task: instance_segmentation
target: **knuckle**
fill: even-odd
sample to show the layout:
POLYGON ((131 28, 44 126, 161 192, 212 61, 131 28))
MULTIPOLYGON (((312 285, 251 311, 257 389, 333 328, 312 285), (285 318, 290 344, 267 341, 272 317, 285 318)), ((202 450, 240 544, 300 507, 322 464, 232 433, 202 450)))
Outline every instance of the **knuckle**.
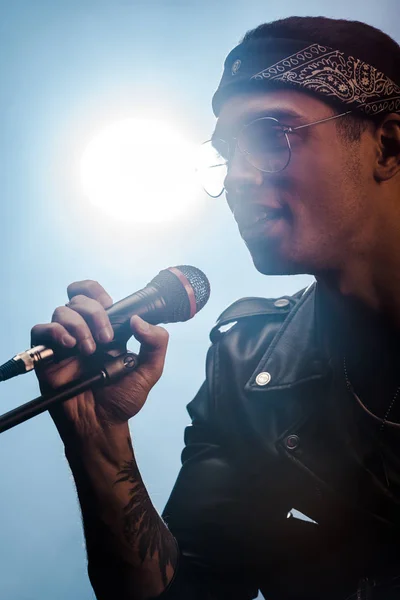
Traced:
POLYGON ((35 343, 43 337, 43 333, 46 326, 39 324, 37 324, 31 328, 30 335, 31 342, 35 342, 35 343))
POLYGON ((69 303, 68 306, 72 309, 81 314, 87 317, 92 317, 103 314, 104 310, 100 303, 93 299, 84 295, 80 294, 73 297, 69 303))
POLYGON ((85 283, 85 289, 87 289, 88 293, 88 294, 91 298, 95 299, 101 295, 104 291, 103 287, 101 285, 98 281, 94 280, 86 280, 85 283))
POLYGON ((69 284, 67 288, 67 291, 68 297, 72 298, 75 295, 76 291, 77 290, 81 288, 83 282, 74 282, 70 284, 69 284))
POLYGON ((87 279, 88 280, 83 280, 71 283, 67 288, 67 293, 69 298, 71 299, 79 295, 86 295, 86 291, 90 297, 92 291, 102 286, 98 282, 93 280, 87 279))
POLYGON ((96 301, 92 299, 82 296, 81 297, 77 296, 78 300, 69 307, 82 317, 86 322, 90 322, 92 325, 97 323, 99 320, 103 321, 103 317, 104 311, 100 304, 96 301))
POLYGON ((164 344, 168 342, 169 338, 169 333, 166 329, 162 327, 156 326, 155 328, 155 332, 160 342, 164 344))
POLYGON ((70 305, 68 306, 73 306, 77 304, 81 303, 86 300, 87 297, 82 294, 78 294, 73 296, 68 304, 70 305))
POLYGON ((65 306, 58 306, 54 311, 52 317, 52 322, 60 322, 63 318, 65 316, 66 310, 67 310, 65 306))
POLYGON ((169 341, 169 332, 166 330, 162 328, 160 334, 160 340, 162 344, 163 347, 166 347, 169 341))
POLYGON ((36 325, 32 327, 30 332, 31 336, 33 336, 39 333, 42 326, 38 324, 36 324, 36 325))
POLYGON ((91 311, 92 312, 98 314, 105 314, 105 310, 103 306, 96 300, 95 299, 91 299, 88 303, 88 307, 91 311))
POLYGON ((100 287, 102 290, 102 287, 98 281, 96 280, 86 280, 85 284, 86 283, 88 287, 91 291, 95 291, 99 289, 100 287))
POLYGON ((85 322, 84 321, 80 323, 76 323, 73 328, 74 334, 80 339, 84 339, 92 337, 90 333, 90 330, 85 322))
POLYGON ((53 323, 39 324, 35 325, 31 330, 30 334, 31 340, 35 340, 36 343, 41 340, 52 339, 57 339, 63 330, 62 326, 60 324, 52 322, 53 323))

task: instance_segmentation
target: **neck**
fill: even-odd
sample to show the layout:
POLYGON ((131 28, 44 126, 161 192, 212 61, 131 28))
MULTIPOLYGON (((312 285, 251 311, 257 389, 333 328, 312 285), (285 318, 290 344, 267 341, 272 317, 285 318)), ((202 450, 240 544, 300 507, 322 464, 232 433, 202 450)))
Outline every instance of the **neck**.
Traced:
POLYGON ((338 307, 342 305, 356 308, 362 312, 366 312, 383 320, 395 329, 400 330, 400 246, 398 237, 395 244, 390 245, 386 239, 380 252, 375 252, 374 261, 369 255, 362 259, 348 259, 342 270, 321 273, 316 276, 317 280, 338 307))

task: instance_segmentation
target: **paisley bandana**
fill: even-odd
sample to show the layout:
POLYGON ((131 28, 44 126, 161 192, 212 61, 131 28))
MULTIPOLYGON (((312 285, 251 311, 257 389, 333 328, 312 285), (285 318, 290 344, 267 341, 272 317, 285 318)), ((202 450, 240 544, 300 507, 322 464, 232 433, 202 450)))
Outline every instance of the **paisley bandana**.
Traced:
POLYGON ((255 38, 244 42, 231 51, 226 59, 221 81, 212 101, 214 114, 218 116, 222 103, 234 94, 244 90, 255 90, 260 86, 270 88, 291 86, 296 89, 322 96, 326 101, 343 109, 362 111, 368 117, 384 112, 400 112, 400 86, 373 66, 357 58, 347 55, 340 51, 320 44, 303 41, 273 38, 255 38))

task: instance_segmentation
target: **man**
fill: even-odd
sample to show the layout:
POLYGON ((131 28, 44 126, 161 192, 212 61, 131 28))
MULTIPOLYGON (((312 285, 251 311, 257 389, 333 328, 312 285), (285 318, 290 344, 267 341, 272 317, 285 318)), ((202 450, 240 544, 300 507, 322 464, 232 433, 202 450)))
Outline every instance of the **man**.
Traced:
MULTIPOLYGON (((136 465, 127 422, 142 408, 149 391, 161 375, 167 343, 166 331, 133 317, 132 332, 141 344, 139 369, 112 388, 83 394, 52 411, 76 482, 84 520, 91 581, 99 600, 159 598, 163 600, 249 600, 260 590, 268 600, 284 600, 368 598, 390 600, 400 597, 400 444, 400 345, 400 47, 383 33, 362 23, 316 18, 291 18, 257 27, 229 56, 213 104, 218 120, 212 143, 221 155, 211 167, 227 171, 224 185, 229 205, 257 269, 266 274, 312 273, 317 284, 293 297, 276 299, 244 299, 227 308, 212 331, 206 381, 188 408, 193 422, 186 430, 182 469, 161 520, 152 506, 136 465)), ((56 309, 51 323, 33 328, 33 343, 50 342, 56 347, 78 345, 83 358, 114 336, 104 309, 113 302, 98 283, 82 282, 69 286, 69 305, 56 309)), ((40 372, 41 385, 56 387, 79 375, 86 359, 70 359, 40 372)))

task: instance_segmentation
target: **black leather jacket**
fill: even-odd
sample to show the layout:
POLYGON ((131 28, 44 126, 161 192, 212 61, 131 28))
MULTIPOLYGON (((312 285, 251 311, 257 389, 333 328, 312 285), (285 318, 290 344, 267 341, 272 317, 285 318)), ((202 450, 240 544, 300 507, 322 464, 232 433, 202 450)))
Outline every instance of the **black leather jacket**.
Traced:
POLYGON ((400 463, 392 446, 376 445, 376 424, 359 406, 347 389, 342 370, 336 368, 317 331, 315 313, 316 285, 294 296, 277 299, 244 298, 224 311, 211 333, 212 345, 208 353, 206 380, 195 398, 187 407, 193 423, 186 429, 181 471, 166 507, 163 516, 179 544, 181 555, 174 579, 159 600, 248 600, 256 597, 260 589, 267 600, 339 600, 373 598, 388 600, 400 597, 399 499, 400 463), (369 459, 382 455, 385 461, 385 479, 369 459), (392 481, 387 486, 387 471, 392 481))

